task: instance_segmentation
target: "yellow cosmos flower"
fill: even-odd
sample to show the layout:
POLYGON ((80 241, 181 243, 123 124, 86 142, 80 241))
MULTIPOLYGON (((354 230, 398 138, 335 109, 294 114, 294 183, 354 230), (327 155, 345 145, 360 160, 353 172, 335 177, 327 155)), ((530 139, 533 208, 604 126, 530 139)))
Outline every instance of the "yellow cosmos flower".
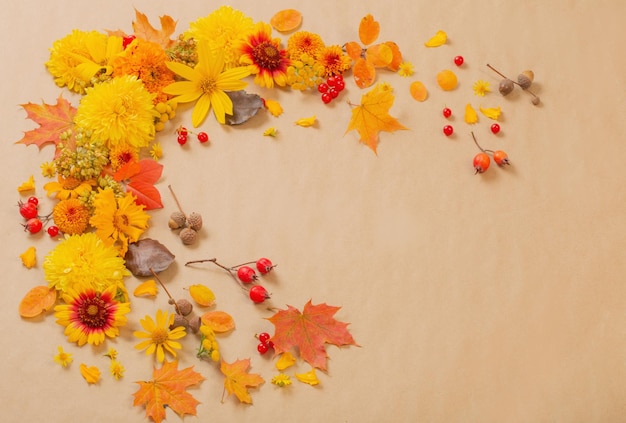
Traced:
POLYGON ((155 136, 154 120, 160 116, 153 104, 154 94, 147 91, 142 82, 134 76, 127 75, 111 79, 86 90, 86 94, 81 100, 74 119, 75 123, 84 130, 91 131, 91 138, 103 141, 109 149, 120 143, 127 143, 136 148, 146 147, 155 136))
POLYGON ((117 249, 111 246, 107 246, 95 233, 89 232, 81 235, 66 235, 44 259, 43 267, 45 279, 50 286, 62 292, 67 292, 77 286, 84 284, 89 285, 100 292, 112 285, 123 287, 123 278, 131 273, 126 269, 123 258, 120 257, 117 249))
POLYGON ((44 185, 44 187, 49 197, 55 194, 54 198, 61 200, 64 200, 70 198, 77 198, 86 192, 90 191, 95 184, 95 180, 90 180, 86 181, 71 177, 64 177, 59 175, 57 181, 49 182, 44 185))
POLYGON ((324 48, 320 53, 317 60, 324 68, 323 75, 324 79, 330 76, 341 74, 351 67, 351 60, 349 56, 345 54, 340 46, 336 45, 332 45, 324 48))
POLYGON ((72 355, 71 353, 68 353, 63 350, 62 346, 58 346, 58 352, 59 353, 54 356, 54 361, 59 364, 63 367, 67 367, 71 364, 73 360, 72 355))
POLYGON ((128 248, 129 243, 136 242, 143 233, 148 227, 148 221, 151 216, 144 211, 145 205, 138 205, 135 201, 135 196, 131 193, 126 193, 126 195, 120 198, 116 198, 114 191, 110 189, 99 190, 95 197, 93 203, 95 210, 93 215, 90 220, 90 224, 96 228, 96 234, 103 240, 106 245, 115 245, 119 250, 121 256, 124 256, 128 248))
POLYGON ((181 326, 175 328, 171 330, 169 329, 174 321, 174 314, 168 314, 168 311, 157 310, 156 317, 156 321, 149 316, 145 316, 145 319, 141 319, 140 324, 146 332, 136 331, 132 334, 138 338, 145 340, 134 346, 138 350, 146 349, 146 355, 156 354, 156 357, 159 362, 165 361, 165 352, 167 352, 176 358, 176 353, 175 349, 182 349, 181 343, 174 341, 186 336, 185 328, 181 326))
POLYGON ((173 83, 164 88, 163 92, 176 96, 173 100, 178 103, 184 103, 197 101, 192 113, 192 125, 197 128, 204 120, 212 107, 215 116, 219 123, 224 124, 226 114, 233 115, 233 102, 224 91, 242 90, 248 84, 240 80, 250 74, 248 67, 240 67, 224 70, 224 55, 223 51, 212 52, 207 42, 201 41, 197 43, 198 63, 193 69, 183 64, 175 62, 168 62, 167 66, 174 72, 186 80, 173 83))
POLYGON ((85 364, 81 363, 80 368, 80 372, 83 377, 87 382, 89 384, 97 384, 100 379, 101 374, 99 370, 96 366, 90 366, 90 367, 85 364))
POLYGON ((88 227, 91 214, 88 208, 79 200, 75 198, 69 198, 58 202, 53 209, 53 219, 60 232, 71 235, 83 233, 88 227))

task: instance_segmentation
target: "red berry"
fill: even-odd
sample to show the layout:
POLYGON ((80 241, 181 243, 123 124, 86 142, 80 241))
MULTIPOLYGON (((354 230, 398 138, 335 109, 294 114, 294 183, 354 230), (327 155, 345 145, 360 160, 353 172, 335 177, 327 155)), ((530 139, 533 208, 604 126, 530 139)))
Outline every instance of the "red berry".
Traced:
POLYGON ((330 103, 332 100, 332 99, 331 95, 327 92, 326 92, 321 95, 321 97, 322 101, 326 104, 330 103))
POLYGON ((26 219, 36 218, 38 214, 38 210, 36 205, 30 202, 24 203, 20 202, 19 205, 19 211, 22 216, 26 219))
POLYGON ((270 297, 267 291, 263 286, 259 285, 255 285, 250 289, 249 294, 250 299, 255 303, 262 303, 262 302, 270 297))
POLYGON ((136 37, 135 35, 130 35, 123 37, 123 48, 125 49, 136 37))
POLYGON ((181 126, 181 127, 177 129, 177 133, 180 135, 188 136, 188 131, 186 127, 181 126))
POLYGON ((496 134, 500 132, 500 125, 496 123, 495 123, 491 125, 491 132, 494 134, 496 134))
POLYGON ((187 140, 187 134, 180 133, 178 136, 177 140, 180 145, 182 145, 186 144, 187 140))
POLYGON ((269 349, 269 345, 268 344, 264 342, 260 342, 257 346, 257 348, 258 352, 262 355, 266 353, 269 349))
POLYGON ((446 136, 450 136, 453 134, 454 130, 452 126, 450 125, 445 125, 443 128, 443 132, 446 136))
POLYGON ((329 87, 328 84, 322 82, 322 83, 319 84, 317 88, 319 93, 325 93, 327 92, 329 87))
POLYGON ((38 233, 42 229, 43 225, 40 219, 39 219, 35 217, 28 220, 24 226, 25 230, 26 231, 30 232, 32 234, 38 233))
POLYGON ((237 271, 237 275, 241 282, 245 283, 246 284, 252 283, 253 281, 257 279, 256 273, 255 273, 254 269, 248 266, 240 266, 237 271))
POLYGON ((204 143, 208 142, 209 138, 207 133, 205 132, 201 132, 197 134, 197 136, 198 140, 202 143, 204 143))
POLYGON ((345 88, 345 82, 342 80, 337 80, 335 84, 335 89, 339 92, 343 91, 345 88))
POLYGON ((32 196, 27 199, 28 204, 29 203, 31 203, 35 205, 36 206, 38 206, 39 201, 37 197, 33 196, 32 196))
POLYGON ((336 87, 337 79, 335 76, 330 76, 327 80, 327 85, 330 87, 336 87))
POLYGON ((463 56, 456 56, 454 59, 454 63, 458 66, 460 66, 464 63, 464 59, 463 56))
POLYGON ((47 233, 52 237, 53 237, 57 236, 59 232, 59 228, 57 226, 53 225, 47 228, 47 233))
POLYGON ((265 344, 269 341, 271 337, 270 336, 267 332, 263 332, 258 335, 258 338, 260 342, 265 344))
POLYGON ((496 150, 493 154, 494 161, 500 166, 509 165, 510 163, 508 159, 508 156, 506 152, 500 150, 496 150))
POLYGON ((262 274, 267 274, 274 267, 270 259, 264 258, 260 258, 256 263, 256 267, 258 271, 262 274))
POLYGON ((452 110, 446 107, 442 111, 442 113, 445 118, 449 118, 452 114, 452 110))
POLYGON ((332 87, 330 89, 329 87, 328 93, 331 97, 332 99, 337 98, 338 94, 339 96, 339 92, 336 88, 332 87))
POLYGON ((334 75, 334 76, 337 82, 342 81, 343 83, 344 79, 343 76, 341 75, 343 74, 338 74, 334 75))
POLYGON ((273 349, 274 347, 274 343, 271 340, 267 341, 267 343, 268 347, 273 349))
POLYGON ((476 155, 473 160, 473 165, 476 171, 476 173, 482 173, 486 171, 489 167, 490 165, 490 160, 489 155, 483 152, 477 154, 476 155))

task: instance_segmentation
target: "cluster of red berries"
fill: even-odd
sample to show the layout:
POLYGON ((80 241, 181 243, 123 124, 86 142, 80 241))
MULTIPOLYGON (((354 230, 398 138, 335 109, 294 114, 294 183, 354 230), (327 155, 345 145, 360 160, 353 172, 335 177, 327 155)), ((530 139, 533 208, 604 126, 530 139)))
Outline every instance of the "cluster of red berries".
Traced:
POLYGON ((481 152, 475 155, 473 161, 473 166, 475 170, 475 173, 484 173, 490 166, 490 156, 492 156, 497 165, 501 167, 505 166, 510 164, 507 153, 501 150, 487 150, 482 148, 478 143, 472 131, 472 136, 475 143, 481 151, 481 152))
MULTIPOLYGON (((37 197, 31 195, 26 202, 18 201, 20 215, 27 221, 23 224, 24 230, 32 234, 39 233, 43 228, 44 224, 50 219, 50 215, 46 216, 40 216, 38 207, 39 205, 39 201, 37 197)), ((59 229, 57 226, 53 225, 47 228, 48 234, 52 237, 58 235, 59 229)))
POLYGON ((321 98, 324 104, 330 103, 333 99, 337 98, 340 92, 344 90, 345 84, 343 77, 340 73, 336 75, 333 75, 327 78, 326 82, 320 83, 317 88, 319 93, 321 93, 321 98))
MULTIPOLYGON (((189 134, 194 134, 186 128, 182 126, 176 130, 178 136, 177 139, 178 142, 181 146, 187 144, 189 134)), ((196 134, 197 138, 200 143, 205 143, 209 141, 208 133, 204 132, 200 132, 196 134)))
POLYGON ((266 332, 263 332, 256 336, 259 341, 258 345, 257 346, 257 351, 262 355, 266 353, 275 346, 271 340, 271 336, 266 332))

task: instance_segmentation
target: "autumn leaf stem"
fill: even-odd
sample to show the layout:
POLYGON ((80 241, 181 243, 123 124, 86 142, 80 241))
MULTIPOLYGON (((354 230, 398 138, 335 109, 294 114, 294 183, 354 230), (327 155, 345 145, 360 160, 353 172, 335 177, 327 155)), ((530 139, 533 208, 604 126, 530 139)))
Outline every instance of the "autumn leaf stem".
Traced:
POLYGON ((178 306, 176 302, 161 280, 156 273, 152 268, 148 268, 154 277, 159 283, 161 285, 173 304, 178 314, 182 315, 181 311, 178 306))

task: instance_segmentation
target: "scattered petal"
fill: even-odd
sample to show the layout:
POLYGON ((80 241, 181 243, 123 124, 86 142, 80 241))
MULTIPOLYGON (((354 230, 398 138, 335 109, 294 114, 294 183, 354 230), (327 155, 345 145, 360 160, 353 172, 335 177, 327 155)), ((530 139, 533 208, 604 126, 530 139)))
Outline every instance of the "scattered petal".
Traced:
POLYGON ((319 381, 316 375, 315 369, 313 367, 309 372, 305 373, 297 374, 295 374, 296 379, 302 382, 313 386, 319 384, 319 381))
POLYGON ((315 124, 316 120, 316 116, 314 114, 313 116, 306 118, 302 118, 295 121, 295 124, 304 127, 309 127, 315 124))
POLYGON ((194 301, 201 306, 208 307, 214 305, 215 299, 215 295, 212 290, 204 285, 200 284, 190 285, 189 290, 190 294, 194 301))
POLYGON ((21 301, 18 308, 20 316, 28 318, 35 317, 46 311, 51 309, 55 303, 57 298, 57 292, 55 288, 51 288, 45 285, 42 285, 31 288, 21 301))
POLYGON ((134 297, 149 296, 156 296, 158 292, 158 288, 155 281, 151 279, 144 282, 137 286, 133 293, 134 297))
POLYGON ((300 26, 302 22, 302 14, 298 11, 294 9, 284 9, 274 14, 270 20, 270 24, 271 24, 273 28, 280 32, 288 32, 294 30, 300 26))
POLYGON ((281 354, 275 365, 278 370, 280 371, 284 370, 289 367, 290 367, 296 363, 295 357, 288 351, 281 354))
POLYGON ((420 102, 422 102, 426 100, 428 96, 428 92, 426 88, 422 82, 418 81, 414 81, 410 86, 410 92, 412 97, 416 100, 420 102))
POLYGON ((18 192, 23 193, 35 190, 35 184, 34 177, 35 176, 31 175, 28 180, 24 182, 17 188, 18 192))
POLYGON ((20 253, 20 257, 24 266, 30 269, 36 265, 36 249, 33 245, 25 251, 21 254, 20 253))
POLYGON ((447 35, 445 31, 439 30, 433 37, 428 40, 425 44, 426 47, 437 47, 442 45, 446 43, 447 41, 447 35))
POLYGON ((266 129, 263 134, 265 136, 276 137, 277 133, 277 129, 275 127, 271 127, 267 129, 266 129))
POLYGON ((88 384, 96 384, 100 379, 101 374, 98 368, 94 366, 89 367, 84 364, 80 364, 80 370, 81 374, 88 384))
POLYGON ((464 121, 469 124, 473 124, 478 121, 478 117, 477 113, 470 103, 466 105, 464 121))
POLYGON ((364 45, 368 45, 374 42, 378 38, 380 31, 380 26, 379 21, 378 23, 370 13, 361 19, 359 27, 359 39, 364 45))
POLYGON ((501 109, 500 107, 494 108, 485 108, 481 107, 479 108, 482 114, 489 118, 494 120, 498 120, 501 113, 501 109))
POLYGON ((265 106, 270 113, 274 116, 277 117, 279 116, 283 113, 283 109, 281 105, 278 101, 270 99, 266 99, 265 102, 265 106))
POLYGON ((201 324, 209 328, 216 333, 222 333, 227 332, 235 328, 235 324, 234 320, 231 315, 223 311, 210 311, 201 316, 201 324))

